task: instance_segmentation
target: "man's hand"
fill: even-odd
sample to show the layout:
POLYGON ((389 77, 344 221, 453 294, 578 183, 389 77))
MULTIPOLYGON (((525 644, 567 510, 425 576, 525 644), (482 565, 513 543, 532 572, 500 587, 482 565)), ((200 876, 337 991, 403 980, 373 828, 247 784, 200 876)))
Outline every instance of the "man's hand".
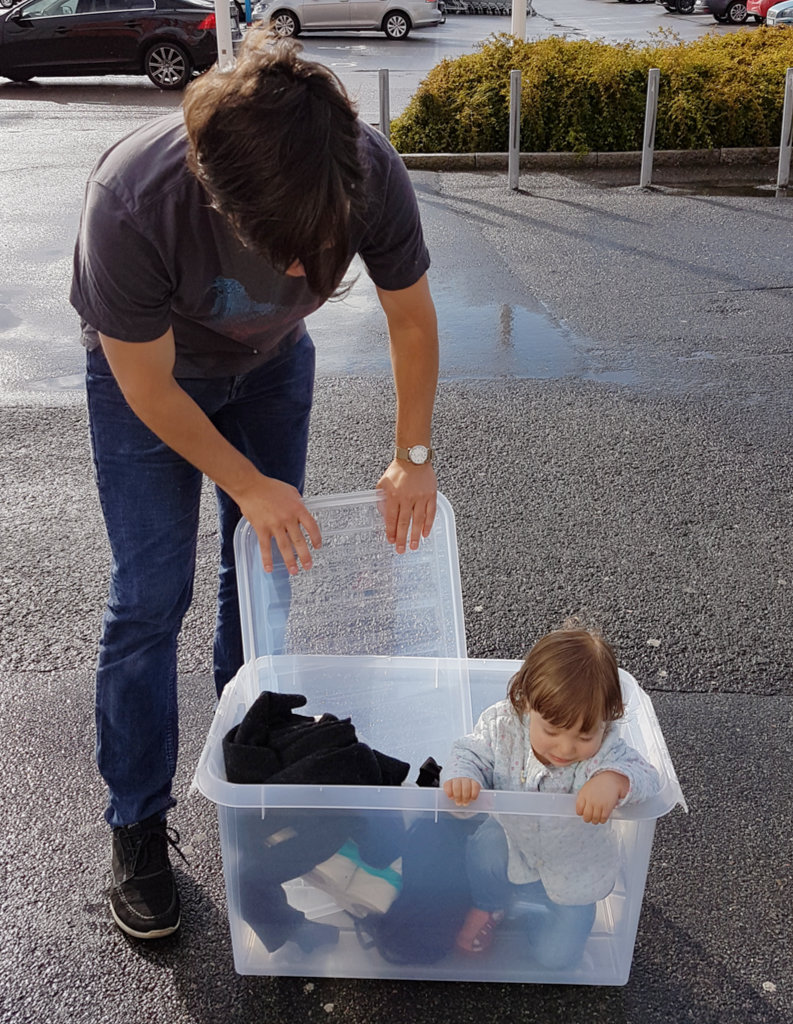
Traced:
POLYGON ((481 785, 475 780, 465 777, 458 777, 444 781, 443 788, 446 796, 454 800, 458 806, 466 806, 477 798, 481 790, 481 785))
POLYGON ((394 544, 398 553, 405 553, 408 539, 412 550, 417 549, 421 538, 429 536, 436 513, 437 482, 434 470, 430 464, 418 466, 394 459, 376 486, 383 492, 382 510, 388 543, 394 544))
POLYGON ((306 535, 315 549, 321 547, 322 539, 318 525, 305 506, 298 490, 287 483, 260 475, 246 490, 235 495, 241 511, 251 524, 258 537, 264 570, 269 573, 273 570, 272 543, 274 539, 290 575, 296 575, 299 570, 298 561, 304 569, 310 569, 313 563, 306 535))
POLYGON ((604 771, 598 773, 586 782, 579 791, 575 810, 587 823, 598 824, 605 823, 620 800, 627 796, 630 789, 630 781, 625 775, 612 771, 604 771))

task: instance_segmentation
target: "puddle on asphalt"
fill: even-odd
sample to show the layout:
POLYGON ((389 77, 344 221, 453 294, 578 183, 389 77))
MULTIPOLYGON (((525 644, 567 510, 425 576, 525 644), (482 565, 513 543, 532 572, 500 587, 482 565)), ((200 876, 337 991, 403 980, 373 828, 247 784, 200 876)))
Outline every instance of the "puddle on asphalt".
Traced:
MULTIPOLYGON (((589 342, 544 314, 507 301, 473 305, 457 290, 437 285, 433 290, 438 317, 441 353, 441 377, 447 380, 516 378, 531 379, 578 379, 629 386, 638 382, 638 376, 631 371, 607 369, 588 351, 589 342)), ((331 302, 311 317, 308 326, 317 347, 317 377, 381 376, 390 374, 389 348, 385 320, 369 281, 356 286, 343 301, 331 302)), ((38 392, 75 392, 85 387, 83 373, 62 373, 58 376, 29 382, 25 389, 38 392)))
POLYGON ((76 392, 84 389, 85 385, 85 377, 84 373, 71 374, 58 376, 41 380, 29 382, 26 386, 28 390, 39 392, 76 392))
POLYGON ((584 341, 567 328, 555 323, 547 316, 514 304, 467 305, 458 301, 446 301, 442 295, 436 302, 441 330, 441 375, 445 378, 488 378, 507 377, 541 379, 582 378, 629 384, 635 378, 629 373, 612 373, 587 365, 581 350, 584 341))
POLYGON ((20 318, 15 315, 12 311, 0 305, 0 332, 10 330, 18 326, 21 322, 20 318))
MULTIPOLYGON (((588 341, 542 312, 510 300, 519 291, 506 280, 494 282, 489 294, 498 296, 500 301, 477 301, 488 294, 487 283, 480 278, 467 283, 440 275, 430 283, 438 318, 441 353, 441 378, 450 379, 534 378, 539 379, 575 378, 623 384, 635 383, 636 377, 628 371, 608 371, 587 355, 588 341)), ((391 371, 385 320, 370 280, 362 273, 354 287, 342 301, 329 303, 310 318, 307 326, 317 346, 317 376, 382 375, 391 371)))

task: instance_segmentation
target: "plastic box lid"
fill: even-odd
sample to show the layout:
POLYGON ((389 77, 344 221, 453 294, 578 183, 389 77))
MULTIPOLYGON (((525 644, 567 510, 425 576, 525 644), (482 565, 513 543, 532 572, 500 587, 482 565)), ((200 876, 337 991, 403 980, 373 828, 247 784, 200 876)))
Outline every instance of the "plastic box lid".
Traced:
POLYGON ((466 646, 454 516, 449 502, 439 493, 435 523, 430 536, 422 541, 418 550, 398 555, 386 539, 377 491, 308 498, 305 504, 319 524, 324 544, 313 554, 313 568, 290 577, 277 549, 273 544, 274 570, 270 575, 263 571, 258 540, 250 524, 244 518, 236 529, 235 542, 244 660, 280 654, 465 657, 466 646))

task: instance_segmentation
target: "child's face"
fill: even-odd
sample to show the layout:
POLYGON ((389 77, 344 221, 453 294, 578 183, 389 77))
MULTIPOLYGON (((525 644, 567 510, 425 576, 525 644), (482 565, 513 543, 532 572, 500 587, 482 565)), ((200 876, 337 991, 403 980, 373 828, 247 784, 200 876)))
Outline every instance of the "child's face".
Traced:
POLYGON ((547 721, 534 710, 530 710, 529 725, 529 736, 532 749, 539 760, 545 765, 564 766, 587 759, 595 755, 600 748, 606 728, 605 722, 599 724, 595 729, 588 731, 583 730, 581 720, 573 728, 561 728, 547 721))

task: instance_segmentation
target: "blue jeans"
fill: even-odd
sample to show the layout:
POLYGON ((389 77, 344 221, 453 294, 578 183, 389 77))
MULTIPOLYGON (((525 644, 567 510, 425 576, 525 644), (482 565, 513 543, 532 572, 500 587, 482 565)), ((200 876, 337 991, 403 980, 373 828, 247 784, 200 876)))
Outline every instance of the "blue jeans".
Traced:
MULTIPOLYGON (((127 825, 164 812, 175 803, 170 791, 178 750, 177 696, 177 642, 183 617, 192 599, 202 474, 155 436, 129 409, 100 348, 87 354, 87 397, 97 485, 112 554, 111 578, 100 643, 96 689, 97 764, 110 792, 105 818, 112 826, 127 825)), ((239 377, 178 380, 181 386, 203 410, 221 434, 248 457, 262 473, 303 489, 314 375, 314 346, 307 333, 297 344, 277 354, 266 365, 239 377)), ((214 653, 214 678, 218 694, 243 662, 233 543, 234 530, 241 516, 238 506, 224 493, 216 488, 220 537, 220 565, 214 653)))
POLYGON ((546 968, 559 968, 575 964, 580 958, 595 919, 595 904, 577 905, 562 905, 549 900, 541 881, 519 885, 509 881, 507 872, 508 848, 505 833, 497 821, 490 817, 468 840, 466 850, 466 865, 474 907, 491 912, 507 909, 516 898, 532 905, 529 921, 529 939, 535 959, 546 968))

